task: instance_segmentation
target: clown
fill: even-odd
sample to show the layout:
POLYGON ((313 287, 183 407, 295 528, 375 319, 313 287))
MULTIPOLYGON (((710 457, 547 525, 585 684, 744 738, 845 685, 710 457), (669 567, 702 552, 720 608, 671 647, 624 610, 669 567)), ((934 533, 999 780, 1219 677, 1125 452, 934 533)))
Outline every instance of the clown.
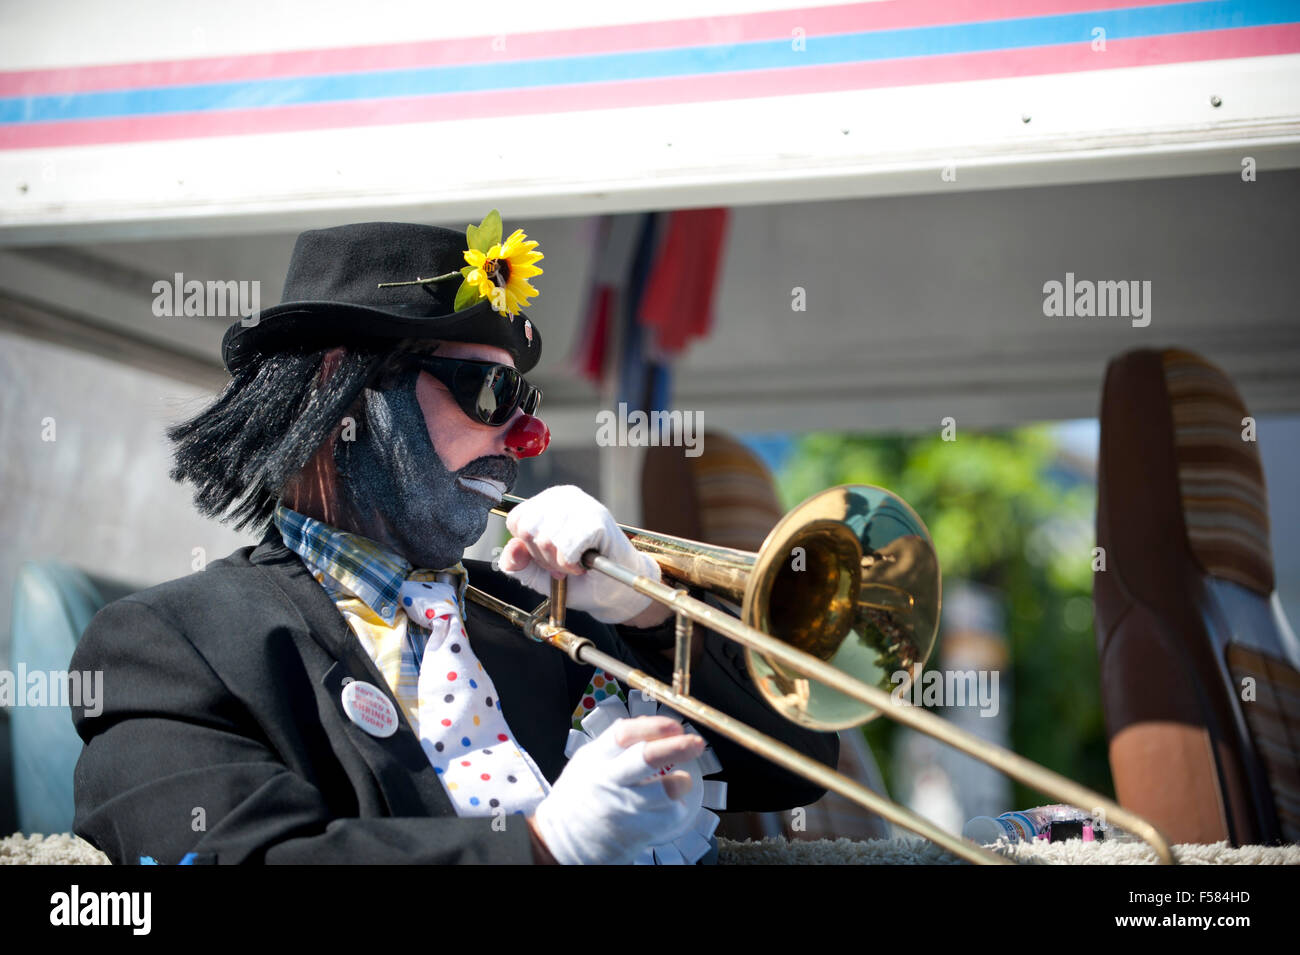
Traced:
MULTIPOLYGON (((511 510, 500 569, 462 556, 486 529, 490 511, 515 484, 520 460, 544 452, 550 435, 539 415, 542 394, 524 377, 540 360, 542 336, 526 313, 542 255, 521 230, 504 239, 496 212, 465 232, 400 223, 367 223, 303 233, 295 247, 281 303, 229 328, 222 345, 231 382, 209 408, 168 432, 175 443, 174 479, 192 483, 200 512, 263 533, 262 540, 194 574, 111 603, 96 616, 80 642, 72 667, 106 672, 101 713, 73 712, 85 748, 77 766, 75 830, 116 862, 509 862, 618 863, 662 860, 656 852, 701 818, 689 796, 702 754, 724 773, 730 808, 781 809, 813 802, 823 791, 721 737, 702 738, 666 715, 632 715, 617 681, 529 639, 464 597, 468 584, 515 604, 534 605, 553 577, 568 577, 569 627, 609 653, 662 679, 670 673, 674 626, 667 610, 580 564, 589 548, 656 580, 659 566, 632 546, 603 505, 575 487, 551 488, 511 510), (194 806, 203 808, 203 827, 192 826, 194 806)), ((696 642, 694 681, 699 697, 832 766, 838 755, 837 737, 792 727, 763 704, 732 646, 706 632, 696 642)))

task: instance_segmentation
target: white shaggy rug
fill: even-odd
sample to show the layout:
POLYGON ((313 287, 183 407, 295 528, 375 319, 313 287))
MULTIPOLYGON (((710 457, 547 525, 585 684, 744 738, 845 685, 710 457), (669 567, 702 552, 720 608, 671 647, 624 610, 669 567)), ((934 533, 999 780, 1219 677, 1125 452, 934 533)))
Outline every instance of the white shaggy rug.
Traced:
POLYGON ((61 834, 46 836, 17 833, 0 840, 0 864, 18 865, 31 864, 62 865, 109 865, 108 857, 88 843, 73 834, 61 834))
MULTIPOLYGON (((954 856, 923 840, 853 841, 847 839, 801 842, 775 838, 758 841, 737 842, 719 838, 719 863, 724 864, 790 864, 809 865, 842 864, 898 865, 961 864, 954 856)), ((1155 865, 1155 855, 1144 843, 1124 841, 1086 843, 1076 840, 1053 844, 998 844, 994 850, 1028 864, 1155 865)), ((72 834, 26 836, 19 833, 0 840, 0 865, 47 864, 108 865, 107 856, 72 834)), ((1173 848, 1180 864, 1207 865, 1300 865, 1300 846, 1292 845, 1278 847, 1250 846, 1232 848, 1225 842, 1203 845, 1190 843, 1173 848)))
MULTIPOLYGON (((782 838, 770 838, 762 841, 735 842, 719 839, 719 862, 723 864, 799 864, 944 865, 965 863, 932 843, 917 839, 858 841, 845 839, 810 842, 788 841, 782 838)), ((1065 842, 1009 845, 999 842, 993 850, 1024 864, 1063 865, 1155 865, 1155 852, 1140 841, 1090 842, 1072 840, 1065 842)), ((1172 847, 1179 864, 1208 865, 1300 865, 1300 846, 1246 846, 1232 849, 1225 841, 1213 844, 1186 844, 1172 847)))

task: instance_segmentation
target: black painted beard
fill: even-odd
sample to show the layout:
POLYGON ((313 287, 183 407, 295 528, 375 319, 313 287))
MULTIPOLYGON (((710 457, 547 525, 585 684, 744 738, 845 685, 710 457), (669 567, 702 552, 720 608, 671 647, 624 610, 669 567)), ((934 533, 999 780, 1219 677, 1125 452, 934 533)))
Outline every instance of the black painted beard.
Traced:
POLYGON ((487 477, 503 482, 509 491, 517 479, 518 461, 505 454, 477 458, 454 473, 446 468, 432 444, 415 389, 419 371, 412 368, 363 391, 364 415, 354 441, 335 440, 334 453, 344 517, 352 526, 348 529, 385 545, 411 562, 414 567, 437 569, 452 565, 484 534, 494 501, 458 482, 459 477, 487 477))

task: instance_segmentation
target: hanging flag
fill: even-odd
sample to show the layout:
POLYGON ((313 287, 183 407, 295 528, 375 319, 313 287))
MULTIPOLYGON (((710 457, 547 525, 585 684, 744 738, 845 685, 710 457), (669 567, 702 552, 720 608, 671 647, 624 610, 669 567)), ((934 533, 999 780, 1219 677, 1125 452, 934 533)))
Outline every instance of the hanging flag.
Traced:
POLYGON ((705 337, 711 330, 715 297, 729 210, 719 208, 602 217, 593 231, 593 273, 572 363, 579 375, 602 385, 611 366, 616 369, 616 398, 631 410, 666 410, 672 391, 672 363, 693 339, 705 337))
POLYGON ((664 214, 648 213, 639 217, 635 246, 624 288, 621 320, 622 332, 618 384, 618 401, 627 403, 629 410, 649 410, 647 406, 651 356, 647 354, 649 344, 647 330, 639 319, 641 302, 653 267, 659 253, 664 214))
POLYGON ((660 353, 667 358, 678 356, 692 339, 706 337, 712 327, 713 307, 728 217, 727 208, 677 210, 669 214, 661 249, 648 282, 640 310, 641 323, 655 331, 654 343, 660 353))
POLYGON ((570 364, 580 376, 598 385, 603 384, 611 368, 626 287, 642 219, 638 214, 597 217, 592 232, 592 274, 583 315, 570 364))

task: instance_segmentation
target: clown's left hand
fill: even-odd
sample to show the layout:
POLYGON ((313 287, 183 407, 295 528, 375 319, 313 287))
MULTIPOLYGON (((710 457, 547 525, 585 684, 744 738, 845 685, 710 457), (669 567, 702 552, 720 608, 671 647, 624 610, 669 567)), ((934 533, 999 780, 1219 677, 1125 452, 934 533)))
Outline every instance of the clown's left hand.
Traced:
POLYGON ((624 623, 645 613, 653 600, 600 573, 587 571, 580 561, 584 552, 593 549, 629 570, 661 582, 659 564, 633 546, 604 505, 574 485, 551 487, 512 509, 505 522, 512 537, 498 559, 501 570, 537 592, 549 595, 551 577, 569 575, 566 606, 586 612, 603 623, 624 623))

